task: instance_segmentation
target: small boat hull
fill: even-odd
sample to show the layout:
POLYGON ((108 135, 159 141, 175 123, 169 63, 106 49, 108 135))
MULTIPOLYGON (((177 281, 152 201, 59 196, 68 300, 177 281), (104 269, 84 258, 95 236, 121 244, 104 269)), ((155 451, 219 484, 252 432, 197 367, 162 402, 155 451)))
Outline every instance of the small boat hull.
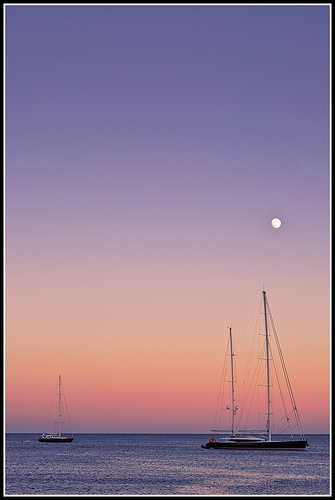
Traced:
POLYGON ((68 443, 72 442, 74 438, 72 437, 60 437, 56 436, 54 437, 43 437, 39 438, 38 442, 43 442, 60 443, 68 443))
POLYGON ((308 444, 308 440, 291 440, 287 441, 239 441, 217 441, 209 442, 205 445, 202 445, 202 448, 209 449, 229 449, 252 450, 258 449, 267 450, 296 450, 305 449, 308 444))

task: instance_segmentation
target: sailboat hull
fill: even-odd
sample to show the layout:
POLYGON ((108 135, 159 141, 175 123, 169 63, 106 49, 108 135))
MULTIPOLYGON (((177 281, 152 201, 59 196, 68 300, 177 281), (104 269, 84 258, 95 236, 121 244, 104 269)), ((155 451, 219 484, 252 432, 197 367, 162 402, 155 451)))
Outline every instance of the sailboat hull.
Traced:
POLYGON ((220 441, 209 442, 205 445, 202 445, 203 448, 208 449, 230 449, 253 450, 257 449, 274 450, 296 450, 305 449, 308 444, 308 440, 292 440, 288 441, 266 441, 252 442, 248 441, 242 442, 230 442, 220 441))
POLYGON ((72 442, 74 438, 72 437, 62 437, 56 436, 54 437, 48 437, 42 438, 44 437, 39 438, 38 442, 43 442, 60 443, 68 443, 72 442))

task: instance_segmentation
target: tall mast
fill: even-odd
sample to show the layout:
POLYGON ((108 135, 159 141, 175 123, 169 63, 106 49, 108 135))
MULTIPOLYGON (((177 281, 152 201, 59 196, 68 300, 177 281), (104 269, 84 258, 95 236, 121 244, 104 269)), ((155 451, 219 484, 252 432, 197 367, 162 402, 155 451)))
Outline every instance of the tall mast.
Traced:
POLYGON ((59 374, 59 407, 58 424, 58 432, 59 438, 61 435, 61 377, 59 374))
POLYGON ((234 420, 235 414, 235 404, 234 383, 234 369, 233 356, 232 335, 232 328, 228 326, 229 330, 230 346, 231 366, 232 387, 232 435, 235 436, 235 418, 234 420))
POLYGON ((269 337, 268 333, 267 314, 267 308, 266 293, 264 290, 263 293, 264 312, 265 322, 265 327, 266 345, 266 349, 267 371, 267 394, 268 398, 267 421, 266 428, 268 435, 268 440, 271 441, 271 435, 270 416, 271 412, 270 389, 270 380, 269 357, 269 337))

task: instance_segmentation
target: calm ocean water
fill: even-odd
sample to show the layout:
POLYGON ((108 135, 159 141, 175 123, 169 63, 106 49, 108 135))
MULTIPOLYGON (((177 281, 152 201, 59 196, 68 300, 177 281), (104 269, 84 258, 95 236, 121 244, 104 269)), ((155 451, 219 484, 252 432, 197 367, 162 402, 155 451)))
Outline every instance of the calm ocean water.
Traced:
POLYGON ((5 495, 325 495, 330 496, 330 474, 329 435, 307 435, 310 445, 306 450, 295 451, 263 450, 204 450, 200 445, 208 441, 209 435, 187 434, 76 434, 73 442, 68 444, 38 443, 38 434, 6 434, 5 468, 5 495))

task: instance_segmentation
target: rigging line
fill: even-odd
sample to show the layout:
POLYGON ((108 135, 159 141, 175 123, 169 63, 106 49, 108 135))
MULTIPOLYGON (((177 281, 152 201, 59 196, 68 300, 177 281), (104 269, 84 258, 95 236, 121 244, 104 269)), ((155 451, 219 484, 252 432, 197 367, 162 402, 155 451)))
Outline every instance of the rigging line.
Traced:
POLYGON ((259 379, 259 375, 261 368, 261 358, 259 358, 256 365, 254 372, 249 385, 247 389, 246 399, 241 412, 239 422, 242 422, 242 418, 244 415, 246 409, 246 417, 244 417, 245 424, 244 425, 246 428, 252 407, 257 386, 257 382, 259 379), (247 404, 249 404, 248 408, 247 409, 247 404))
POLYGON ((275 362, 275 358, 272 352, 271 344, 269 344, 269 345, 272 361, 274 371, 278 386, 279 392, 283 406, 284 411, 286 418, 288 418, 288 414, 287 412, 284 398, 280 383, 279 376, 277 369, 276 363, 275 362))
MULTIPOLYGON (((284 415, 279 419, 275 421, 272 421, 273 432, 280 434, 284 432, 285 430, 289 430, 292 438, 293 438, 290 417, 291 414, 294 413, 294 409, 289 413, 287 412, 284 395, 283 394, 279 378, 279 375, 276 364, 274 354, 272 351, 271 344, 269 344, 272 360, 273 368, 277 382, 278 388, 282 403, 285 417, 284 415), (279 430, 277 427, 279 423, 285 419, 286 419, 279 430)), ((274 405, 273 401, 271 401, 272 409, 274 405)), ((273 413, 275 416, 275 412, 273 408, 273 413)))
POLYGON ((225 388, 227 365, 227 356, 229 345, 229 338, 228 338, 226 346, 226 353, 224 358, 224 362, 222 368, 218 394, 217 399, 217 403, 215 409, 214 416, 213 429, 218 428, 220 428, 221 420, 221 416, 223 401, 225 393, 225 388))
MULTIPOLYGON (((54 427, 51 428, 51 425, 55 426, 57 422, 53 421, 52 425, 50 422, 51 418, 54 420, 54 408, 56 408, 55 403, 55 398, 57 393, 57 389, 53 391, 51 399, 51 402, 49 410, 47 414, 47 418, 44 425, 45 425, 45 431, 50 432, 54 427)), ((57 383, 57 387, 58 389, 58 385, 57 383)))
POLYGON ((294 395, 293 392, 286 367, 281 349, 275 327, 274 323, 270 309, 269 310, 269 315, 274 335, 276 342, 279 355, 282 365, 283 371, 287 385, 289 394, 290 396, 291 402, 301 434, 303 435, 302 425, 300 419, 295 401, 294 395))
POLYGON ((257 307, 258 306, 260 305, 262 298, 260 297, 256 303, 250 316, 240 336, 236 342, 235 347, 236 348, 239 344, 250 322, 252 317, 254 316, 255 311, 257 307))
MULTIPOLYGON (((246 385, 246 380, 250 380, 251 376, 250 374, 251 372, 251 361, 252 361, 254 357, 254 353, 256 346, 256 339, 258 338, 259 330, 259 326, 256 321, 256 323, 251 340, 251 344, 250 349, 243 380, 242 384, 242 388, 241 395, 243 401, 245 397, 246 385)), ((261 300, 258 300, 259 309, 257 317, 260 313, 261 304, 261 300)))
MULTIPOLYGON (((258 311, 255 324, 250 346, 249 355, 246 368, 243 382, 242 399, 245 403, 244 403, 241 411, 239 417, 239 422, 242 422, 242 418, 246 409, 247 414, 246 421, 248 420, 253 402, 256 389, 257 382, 261 368, 260 358, 255 365, 251 363, 254 358, 254 354, 256 347, 259 352, 259 343, 257 343, 262 327, 261 317, 262 303, 261 299, 259 299, 256 305, 258 305, 258 311), (247 386, 246 384, 246 380, 250 380, 247 386), (249 407, 247 411, 247 409, 249 403, 249 407), (249 397, 250 399, 250 404, 249 401, 249 397)), ((262 348, 264 353, 265 346, 263 343, 262 348)))
POLYGON ((295 423, 292 427, 290 421, 290 417, 293 412, 293 411, 286 417, 282 416, 282 417, 274 422, 274 425, 277 426, 282 423, 282 426, 279 430, 277 427, 276 432, 276 434, 278 434, 282 433, 287 430, 289 430, 291 434, 292 438, 293 436, 293 432, 294 427, 297 427, 297 423, 295 423))
POLYGON ((63 396, 62 401, 62 405, 64 400, 64 404, 66 412, 67 421, 66 422, 66 426, 68 423, 69 431, 72 435, 71 425, 70 421, 69 414, 66 401, 65 393, 62 381, 61 380, 62 396, 63 396))

